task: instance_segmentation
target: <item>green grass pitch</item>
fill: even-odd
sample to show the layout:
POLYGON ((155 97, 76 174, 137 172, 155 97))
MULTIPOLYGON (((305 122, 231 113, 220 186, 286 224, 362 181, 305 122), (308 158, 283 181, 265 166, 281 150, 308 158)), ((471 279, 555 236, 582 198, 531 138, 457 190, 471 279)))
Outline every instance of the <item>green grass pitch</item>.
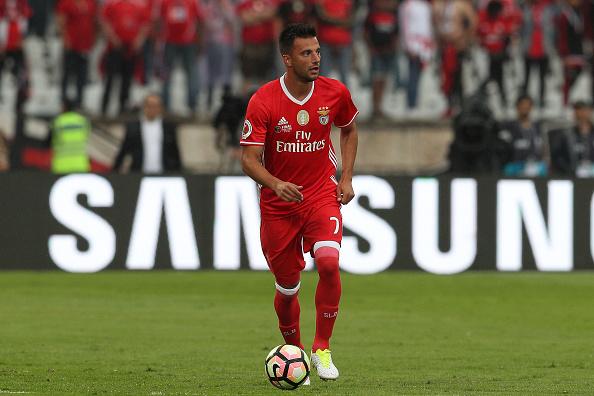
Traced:
MULTIPOLYGON (((272 303, 274 288, 271 274, 250 272, 154 272, 106 272, 90 275, 75 275, 56 272, 0 272, 0 394, 17 392, 43 394, 210 395, 253 395, 280 394, 265 378, 263 362, 268 350, 281 342, 272 303)), ((343 300, 333 339, 333 356, 342 376, 337 382, 323 382, 314 376, 311 387, 297 389, 296 393, 317 395, 434 394, 592 394, 594 390, 594 273, 549 274, 535 273, 503 274, 478 272, 442 277, 419 273, 394 272, 365 277, 343 274, 343 300)), ((313 337, 313 299, 317 274, 306 273, 300 291, 304 342, 309 345, 313 337)))

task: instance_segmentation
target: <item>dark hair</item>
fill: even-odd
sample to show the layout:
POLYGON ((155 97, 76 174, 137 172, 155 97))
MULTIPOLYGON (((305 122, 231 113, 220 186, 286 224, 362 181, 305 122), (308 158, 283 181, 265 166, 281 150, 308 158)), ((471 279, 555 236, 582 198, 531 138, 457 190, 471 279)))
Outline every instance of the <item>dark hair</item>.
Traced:
POLYGON ((533 100, 531 96, 525 93, 522 94, 517 97, 516 102, 516 106, 517 106, 522 102, 526 100, 527 100, 532 104, 533 104, 533 100))
POLYGON ((502 12, 503 8, 503 4, 498 0, 491 0, 487 5, 487 13, 489 17, 494 18, 496 17, 502 12))
POLYGON ((77 105, 75 101, 71 99, 67 98, 64 98, 62 102, 62 106, 63 112, 69 112, 74 111, 77 109, 77 105))
POLYGON ((153 91, 152 91, 145 95, 143 100, 142 103, 143 107, 145 105, 147 101, 150 97, 154 97, 158 99, 161 104, 162 102, 162 98, 160 94, 153 91))
POLYGON ((575 102, 574 101, 573 106, 574 110, 578 110, 584 108, 592 108, 592 106, 590 102, 583 100, 579 100, 575 102))
POLYGON ((295 24, 290 24, 285 27, 281 33, 279 39, 279 46, 281 54, 288 54, 291 50, 293 46, 294 40, 297 38, 307 38, 316 37, 317 34, 315 29, 312 25, 301 23, 295 24))

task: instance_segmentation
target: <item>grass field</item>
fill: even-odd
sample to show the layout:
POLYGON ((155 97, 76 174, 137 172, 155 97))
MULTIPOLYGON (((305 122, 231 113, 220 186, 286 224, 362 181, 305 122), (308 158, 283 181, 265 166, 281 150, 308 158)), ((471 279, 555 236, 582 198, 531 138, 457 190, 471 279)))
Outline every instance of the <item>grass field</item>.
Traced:
MULTIPOLYGON (((268 273, 239 272, 107 272, 91 275, 74 275, 57 272, 39 273, 1 272, 0 281, 0 393, 172 395, 279 394, 264 378, 263 361, 268 350, 281 342, 272 305, 273 281, 268 273)), ((594 273, 550 274, 526 273, 517 274, 469 273, 446 278, 419 273, 386 273, 366 278, 343 274, 343 300, 333 339, 333 357, 341 373, 340 381, 325 383, 314 377, 311 387, 297 390, 299 394, 352 395, 511 393, 524 394, 594 394, 594 273)), ((313 336, 313 297, 317 274, 304 274, 301 296, 302 308, 302 333, 309 344, 313 336)))

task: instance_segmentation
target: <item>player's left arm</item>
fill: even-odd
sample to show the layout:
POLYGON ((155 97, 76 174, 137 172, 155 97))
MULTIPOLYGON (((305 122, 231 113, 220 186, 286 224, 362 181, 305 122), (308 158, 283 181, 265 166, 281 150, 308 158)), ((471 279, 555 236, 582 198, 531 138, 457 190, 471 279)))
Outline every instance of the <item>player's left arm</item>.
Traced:
POLYGON ((341 177, 336 189, 337 195, 337 201, 339 201, 343 204, 348 204, 355 196, 352 185, 352 181, 354 166, 358 144, 358 134, 356 124, 354 121, 341 129, 340 138, 340 145, 342 161, 342 172, 341 177))

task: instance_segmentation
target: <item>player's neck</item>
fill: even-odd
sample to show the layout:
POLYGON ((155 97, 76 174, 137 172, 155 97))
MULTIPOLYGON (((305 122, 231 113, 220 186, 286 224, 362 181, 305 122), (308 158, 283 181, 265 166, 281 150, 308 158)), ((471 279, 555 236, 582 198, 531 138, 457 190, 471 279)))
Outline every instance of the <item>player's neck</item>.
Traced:
POLYGON ((306 82, 301 80, 292 73, 287 72, 285 75, 284 82, 286 87, 289 92, 295 99, 300 100, 304 100, 311 91, 313 82, 306 82))

